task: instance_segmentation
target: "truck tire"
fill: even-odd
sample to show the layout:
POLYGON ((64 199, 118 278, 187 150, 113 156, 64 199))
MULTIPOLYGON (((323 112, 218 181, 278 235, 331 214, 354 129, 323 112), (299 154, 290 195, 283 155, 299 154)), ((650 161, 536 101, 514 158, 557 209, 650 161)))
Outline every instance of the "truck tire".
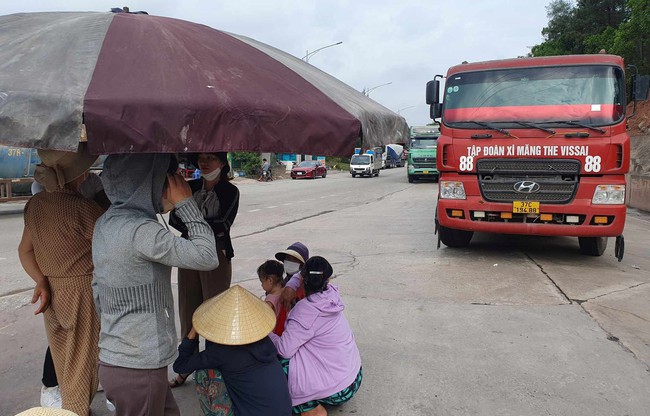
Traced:
POLYGON ((440 225, 438 231, 442 243, 449 247, 454 248, 460 248, 467 247, 472 239, 473 233, 472 231, 458 230, 445 227, 440 225))
POLYGON ((407 175, 408 177, 408 181, 409 183, 413 183, 414 181, 414 177, 411 175, 407 175))
POLYGON ((351 175, 354 179, 356 177, 356 173, 351 173, 351 175))
POLYGON ((580 249, 581 254, 592 256, 601 256, 604 252, 607 246, 608 237, 578 237, 580 249))
POLYGON ((376 176, 378 177, 380 173, 380 169, 379 171, 378 169, 375 175, 376 176))

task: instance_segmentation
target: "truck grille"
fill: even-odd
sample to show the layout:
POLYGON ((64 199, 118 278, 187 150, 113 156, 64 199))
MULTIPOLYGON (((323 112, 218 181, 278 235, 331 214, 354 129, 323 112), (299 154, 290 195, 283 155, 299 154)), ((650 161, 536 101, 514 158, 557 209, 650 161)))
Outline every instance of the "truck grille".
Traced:
POLYGON ((416 169, 435 169, 436 167, 436 158, 434 157, 415 157, 413 158, 412 159, 413 163, 413 167, 416 169))
POLYGON ((538 201, 542 203, 565 204, 573 200, 578 186, 580 169, 580 162, 575 160, 553 159, 482 159, 477 162, 477 170, 480 190, 484 199, 491 202, 510 202, 518 200, 525 200, 538 201), (514 185, 521 181, 534 182, 540 187, 535 191, 530 193, 517 192, 514 185))

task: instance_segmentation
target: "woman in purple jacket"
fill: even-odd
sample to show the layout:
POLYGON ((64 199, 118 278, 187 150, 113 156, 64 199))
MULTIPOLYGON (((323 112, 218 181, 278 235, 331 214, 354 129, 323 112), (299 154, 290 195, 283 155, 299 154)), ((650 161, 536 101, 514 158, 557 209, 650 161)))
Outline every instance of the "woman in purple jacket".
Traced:
POLYGON ((288 378, 289 390, 292 401, 293 413, 312 416, 323 416, 328 414, 322 404, 339 405, 349 400, 357 391, 363 379, 360 355, 350 326, 343 313, 344 305, 336 287, 328 283, 333 271, 330 263, 322 257, 315 256, 308 259, 301 271, 302 282, 306 295, 291 311, 287 319, 284 332, 281 337, 271 333, 269 336, 283 359, 282 363, 288 378))

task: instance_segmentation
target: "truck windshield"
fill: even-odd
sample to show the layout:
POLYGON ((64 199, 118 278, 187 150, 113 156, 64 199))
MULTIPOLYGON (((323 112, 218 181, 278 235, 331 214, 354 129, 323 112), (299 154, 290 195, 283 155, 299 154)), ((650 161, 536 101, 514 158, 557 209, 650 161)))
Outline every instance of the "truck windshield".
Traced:
POLYGON ((362 155, 356 155, 352 156, 350 164, 357 165, 365 165, 370 163, 370 156, 362 155))
POLYGON ((450 77, 445 87, 443 121, 448 126, 459 128, 476 128, 476 121, 496 123, 502 128, 527 128, 526 124, 534 123, 536 129, 542 125, 548 127, 565 125, 569 122, 584 124, 588 126, 609 125, 619 122, 624 115, 625 89, 622 68, 603 65, 575 66, 520 68, 460 73, 450 77))
POLYGON ((437 138, 418 138, 416 139, 412 139, 410 144, 410 148, 413 149, 429 149, 436 148, 437 144, 437 138))

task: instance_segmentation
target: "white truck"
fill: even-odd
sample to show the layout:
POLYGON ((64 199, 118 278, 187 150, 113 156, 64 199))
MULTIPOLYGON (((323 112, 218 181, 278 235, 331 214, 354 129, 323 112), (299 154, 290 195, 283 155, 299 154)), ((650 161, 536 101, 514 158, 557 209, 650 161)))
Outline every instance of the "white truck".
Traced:
POLYGON ((398 144, 388 144, 385 146, 385 150, 383 154, 383 168, 390 169, 388 168, 401 167, 402 165, 402 158, 404 147, 398 144))
POLYGON ((350 164, 350 173, 352 177, 361 176, 378 176, 382 166, 382 154, 371 150, 370 150, 363 154, 355 154, 351 157, 350 164))

